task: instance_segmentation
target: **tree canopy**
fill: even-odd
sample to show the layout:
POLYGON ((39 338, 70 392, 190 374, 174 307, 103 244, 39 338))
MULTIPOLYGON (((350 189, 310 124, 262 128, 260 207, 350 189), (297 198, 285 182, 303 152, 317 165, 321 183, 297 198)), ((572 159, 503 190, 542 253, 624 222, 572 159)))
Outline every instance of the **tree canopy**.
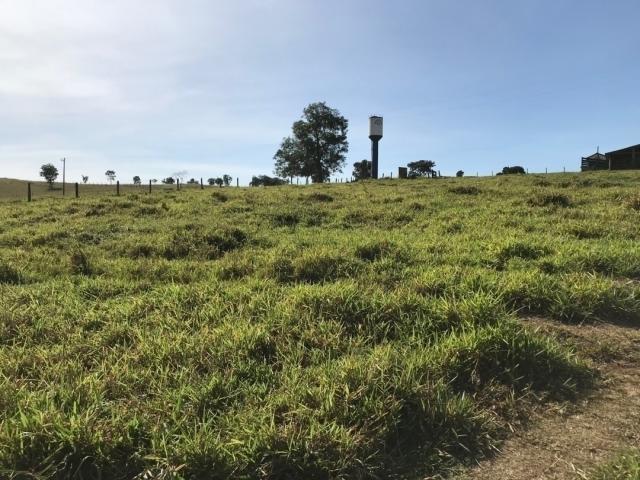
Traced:
POLYGON ((105 175, 111 184, 115 179, 116 175, 116 174, 114 170, 107 170, 105 173, 105 175))
POLYGON ((292 136, 284 138, 279 149, 274 156, 275 164, 275 173, 282 177, 291 177, 296 176, 311 177, 314 183, 321 183, 326 181, 333 173, 342 171, 348 149, 347 133, 348 129, 348 120, 342 116, 338 110, 331 108, 323 102, 309 104, 304 110, 301 119, 295 122, 292 127, 292 136))
POLYGON ((274 186, 283 185, 287 183, 287 181, 283 179, 276 177, 270 177, 266 175, 261 175, 257 176, 253 176, 250 185, 253 186, 274 186))
POLYGON ((526 173, 525 169, 521 166, 507 166, 503 168, 501 173, 504 175, 511 174, 524 174, 526 173))
POLYGON ((53 164, 49 163, 41 166, 40 176, 44 178, 51 188, 53 187, 53 183, 59 175, 58 170, 53 164))
POLYGON ((407 176, 411 178, 422 177, 427 177, 431 176, 435 173, 433 169, 436 165, 434 161, 430 160, 418 160, 407 164, 409 171, 407 176))
POLYGON ((371 178, 371 169, 372 165, 370 161, 366 159, 361 160, 363 161, 355 162, 353 165, 353 172, 352 174, 355 180, 361 180, 371 178))

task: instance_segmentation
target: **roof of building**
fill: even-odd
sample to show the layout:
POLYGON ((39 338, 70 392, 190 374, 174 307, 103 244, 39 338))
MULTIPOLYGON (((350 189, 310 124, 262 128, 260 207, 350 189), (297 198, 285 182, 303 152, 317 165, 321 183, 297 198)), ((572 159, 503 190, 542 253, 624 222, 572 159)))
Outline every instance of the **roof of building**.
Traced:
POLYGON ((638 145, 635 145, 612 151, 606 153, 608 155, 625 151, 630 150, 636 149, 640 149, 640 144, 636 144, 638 145))
POLYGON ((599 152, 597 152, 587 157, 583 157, 586 159, 593 160, 603 160, 607 157, 604 156, 606 155, 599 152))

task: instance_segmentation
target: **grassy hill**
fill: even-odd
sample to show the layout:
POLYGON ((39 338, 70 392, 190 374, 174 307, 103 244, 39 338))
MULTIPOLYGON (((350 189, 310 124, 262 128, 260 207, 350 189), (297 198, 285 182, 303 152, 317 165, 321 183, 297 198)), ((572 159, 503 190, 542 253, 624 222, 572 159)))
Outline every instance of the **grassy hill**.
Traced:
POLYGON ((528 326, 525 317, 535 315, 571 324, 587 321, 640 322, 640 173, 605 173, 402 181, 398 180, 302 187, 200 189, 67 199, 49 198, 0 205, 0 472, 26 472, 45 478, 132 478, 145 472, 148 478, 401 478, 442 473, 452 466, 491 455, 522 417, 541 404, 575 399, 599 381, 584 352, 528 326))

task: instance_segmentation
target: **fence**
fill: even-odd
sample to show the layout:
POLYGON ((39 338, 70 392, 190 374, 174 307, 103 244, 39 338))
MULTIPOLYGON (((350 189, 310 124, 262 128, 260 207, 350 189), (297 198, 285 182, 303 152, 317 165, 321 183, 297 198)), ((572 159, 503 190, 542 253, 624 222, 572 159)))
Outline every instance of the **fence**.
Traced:
MULTIPOLYGON (((25 199, 30 202, 35 199, 54 198, 77 198, 89 196, 117 196, 131 194, 146 194, 173 190, 196 189, 205 189, 218 188, 218 186, 205 184, 202 179, 196 183, 186 183, 179 181, 173 184, 152 183, 142 184, 125 184, 118 181, 110 184, 69 183, 56 183, 50 184, 43 182, 32 182, 3 179, 0 182, 0 200, 20 200, 25 199)), ((239 187, 239 179, 235 180, 235 185, 239 187)))
MULTIPOLYGON (((172 190, 193 189, 202 189, 219 188, 215 185, 207 185, 201 178, 199 183, 188 183, 177 181, 173 184, 152 183, 151 181, 147 184, 122 184, 118 181, 111 184, 57 183, 50 185, 44 182, 30 182, 2 179, 0 183, 0 200, 11 199, 15 200, 24 199, 29 200, 45 198, 78 198, 86 196, 105 196, 150 193, 172 190)), ((289 185, 307 185, 311 183, 308 178, 289 178, 289 185)), ((349 183, 354 181, 353 176, 344 178, 333 178, 327 183, 349 183)), ((381 179, 388 179, 399 178, 390 171, 389 175, 381 174, 381 179)), ((236 178, 234 183, 236 188, 240 186, 239 178, 236 178)), ((546 168, 544 174, 561 172, 549 172, 546 168)), ((491 177, 496 174, 492 170, 491 177)), ((474 176, 480 176, 477 172, 474 176)), ((562 171, 566 173, 566 168, 562 171)))

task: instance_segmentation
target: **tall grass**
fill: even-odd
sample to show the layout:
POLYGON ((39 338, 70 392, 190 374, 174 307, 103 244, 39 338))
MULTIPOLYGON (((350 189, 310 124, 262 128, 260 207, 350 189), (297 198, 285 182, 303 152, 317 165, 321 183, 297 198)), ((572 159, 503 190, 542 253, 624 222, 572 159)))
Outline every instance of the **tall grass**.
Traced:
POLYGON ((566 322, 640 320, 639 224, 636 212, 628 203, 640 178, 636 173, 606 173, 534 177, 408 181, 255 189, 186 190, 104 197, 0 204, 0 466, 1 476, 24 475, 39 478, 264 478, 358 479, 441 474, 446 465, 492 454, 506 435, 511 417, 524 414, 537 402, 570 400, 592 384, 593 373, 578 353, 531 329, 517 317, 540 315, 566 322))

